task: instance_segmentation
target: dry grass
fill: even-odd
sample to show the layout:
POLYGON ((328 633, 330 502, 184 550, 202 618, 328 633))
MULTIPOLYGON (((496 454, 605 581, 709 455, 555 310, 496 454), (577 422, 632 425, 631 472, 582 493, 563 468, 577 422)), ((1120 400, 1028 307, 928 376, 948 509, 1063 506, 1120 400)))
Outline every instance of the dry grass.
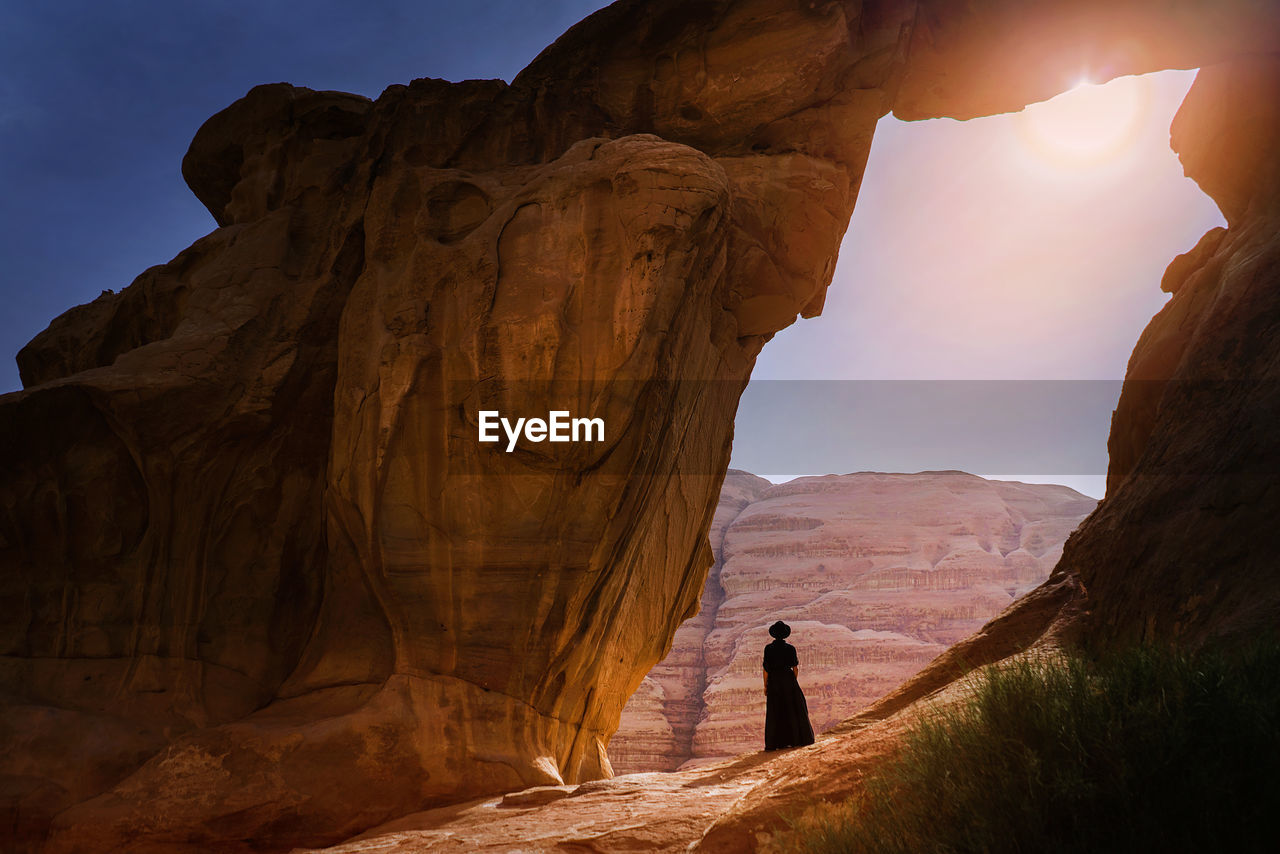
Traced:
POLYGON ((1242 652, 1187 655, 1140 648, 1095 662, 1078 657, 1018 661, 985 669, 976 676, 972 698, 915 723, 900 753, 870 777, 859 796, 845 803, 817 805, 771 841, 770 850, 831 853, 838 852, 1031 852, 1274 851, 1280 844, 1280 645, 1270 642, 1242 652))

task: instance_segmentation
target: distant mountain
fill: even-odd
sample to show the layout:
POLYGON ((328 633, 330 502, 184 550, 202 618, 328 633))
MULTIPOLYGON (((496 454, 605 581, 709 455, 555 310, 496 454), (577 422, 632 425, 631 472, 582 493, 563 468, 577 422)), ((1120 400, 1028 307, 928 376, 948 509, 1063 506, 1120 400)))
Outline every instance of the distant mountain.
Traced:
POLYGON ((1097 503, 1065 486, 992 481, 960 472, 905 474, 866 473, 802 478, 778 485, 744 471, 728 471, 710 533, 715 562, 705 585, 700 612, 677 630, 670 654, 651 671, 628 703, 608 751, 615 771, 667 770, 762 749, 764 705, 760 660, 769 625, 778 618, 790 623, 800 660, 799 676, 816 732, 830 727, 897 687, 950 645, 971 634, 1020 595, 1048 578, 1068 535, 1097 503))

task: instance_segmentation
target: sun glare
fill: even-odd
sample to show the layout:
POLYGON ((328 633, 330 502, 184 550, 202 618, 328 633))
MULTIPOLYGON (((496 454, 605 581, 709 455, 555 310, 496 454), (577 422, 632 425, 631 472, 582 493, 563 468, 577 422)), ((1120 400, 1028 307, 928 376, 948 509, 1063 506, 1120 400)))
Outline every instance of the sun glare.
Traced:
POLYGON ((1037 156, 1055 166, 1066 168, 1095 165, 1118 159, 1128 153, 1137 136, 1150 101, 1149 83, 1142 78, 1130 76, 1096 86, 1084 78, 1072 89, 1046 102, 1031 105, 1018 115, 1017 126, 1021 140, 1037 156))

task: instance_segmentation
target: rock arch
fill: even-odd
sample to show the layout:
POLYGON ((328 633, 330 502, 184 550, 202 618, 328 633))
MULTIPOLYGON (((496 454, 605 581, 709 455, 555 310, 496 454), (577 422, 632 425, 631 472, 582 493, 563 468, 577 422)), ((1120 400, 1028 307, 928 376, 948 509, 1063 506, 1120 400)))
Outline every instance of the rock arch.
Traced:
MULTIPOLYGON (((1276 444, 1276 129, 1280 18, 1270 2, 1064 2, 900 0, 622 0, 573 27, 512 82, 418 80, 369 99, 278 84, 257 87, 201 127, 183 164, 185 177, 221 227, 126 290, 62 314, 18 356, 26 390, 0 400, 5 432, 19 438, 38 433, 54 394, 91 407, 102 442, 80 443, 75 474, 147 519, 142 533, 90 567, 50 527, 25 523, 41 488, 38 476, 0 478, 2 591, 12 608, 2 660, 19 835, 52 851, 192 844, 279 848, 326 843, 423 806, 539 783, 588 780, 611 773, 603 746, 625 700, 693 607, 710 560, 705 536, 729 456, 734 408, 758 352, 776 330, 820 311, 878 118, 972 117, 1020 107, 1068 88, 1083 60, 1100 78, 1177 67, 1204 67, 1174 127, 1174 147, 1231 224, 1170 268, 1172 300, 1139 341, 1112 434, 1112 494, 1071 543, 1054 577, 1019 613, 969 646, 995 657, 1086 611, 1096 642, 1143 636, 1195 640, 1265 624, 1280 600, 1273 577, 1276 444), (493 454, 473 443, 475 404, 545 413, 547 386, 611 425, 606 448, 493 454), (127 460, 137 476, 126 491, 112 475, 127 460)), ((70 460, 61 444, 3 443, 6 470, 61 472, 70 460)))

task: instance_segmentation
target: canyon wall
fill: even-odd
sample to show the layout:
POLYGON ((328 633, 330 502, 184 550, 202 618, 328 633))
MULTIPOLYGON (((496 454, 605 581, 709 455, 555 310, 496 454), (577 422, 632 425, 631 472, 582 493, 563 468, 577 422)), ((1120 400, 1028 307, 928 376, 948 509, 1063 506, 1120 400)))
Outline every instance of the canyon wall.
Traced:
POLYGON ((1268 550, 1280 546, 1280 532, 1272 522, 1280 493, 1280 287, 1280 85, 1280 41, 1274 52, 1202 68, 1173 122, 1170 140, 1186 171, 1218 204, 1229 226, 1212 230, 1168 268, 1161 286, 1173 295, 1144 331, 1132 355, 1109 439, 1108 499, 1065 554, 1059 574, 1077 575, 1087 590, 1091 613, 1087 640, 1098 645, 1133 642, 1199 644, 1216 637, 1245 639, 1259 632, 1274 632, 1280 607, 1280 575, 1268 550))
POLYGON ((623 709, 619 726, 608 745, 609 755, 615 771, 622 773, 644 770, 674 770, 690 757, 696 727, 704 713, 708 671, 705 654, 708 635, 715 629, 716 614, 725 596, 720 580, 726 531, 741 513, 774 487, 767 479, 731 468, 725 476, 709 532, 713 562, 704 585, 696 614, 681 624, 673 636, 670 651, 644 678, 623 709))
POLYGON ((617 772, 669 770, 761 749, 764 711, 760 659, 770 623, 779 618, 791 625, 801 664, 800 680, 815 731, 826 730, 897 688, 948 647, 967 636, 1048 577, 1069 534, 1097 504, 1067 487, 990 481, 959 472, 804 477, 775 487, 744 472, 729 470, 711 534, 715 558, 699 614, 676 631, 671 653, 651 671, 625 708, 608 752, 617 772))
POLYGON ((737 400, 761 345, 797 317, 819 313, 879 116, 973 115, 1017 106, 1071 86, 1083 57, 1099 76, 1225 63, 1202 74, 1177 129, 1185 164, 1228 213, 1229 231, 1198 254, 1148 344, 1193 328, 1155 374, 1233 382, 1177 385, 1116 427, 1138 461, 1067 551, 1060 569, 1085 583, 1104 637, 1208 634, 1266 623, 1273 611, 1274 401, 1274 106, 1241 81, 1273 81, 1271 60, 1238 58, 1276 49, 1277 8, 1263 2, 832 2, 623 0, 572 28, 512 82, 416 80, 373 99, 277 84, 257 87, 200 128, 182 170, 219 228, 123 289, 61 315, 18 356, 25 389, 0 399, 0 593, 7 608, 0 653, 0 786, 14 848, 54 851, 278 850, 333 841, 410 810, 539 783, 588 780, 612 773, 605 749, 625 702, 696 607, 712 557, 707 538, 727 461, 737 400), (554 407, 605 418, 607 442, 501 451, 474 442, 480 408, 533 416, 554 407))

